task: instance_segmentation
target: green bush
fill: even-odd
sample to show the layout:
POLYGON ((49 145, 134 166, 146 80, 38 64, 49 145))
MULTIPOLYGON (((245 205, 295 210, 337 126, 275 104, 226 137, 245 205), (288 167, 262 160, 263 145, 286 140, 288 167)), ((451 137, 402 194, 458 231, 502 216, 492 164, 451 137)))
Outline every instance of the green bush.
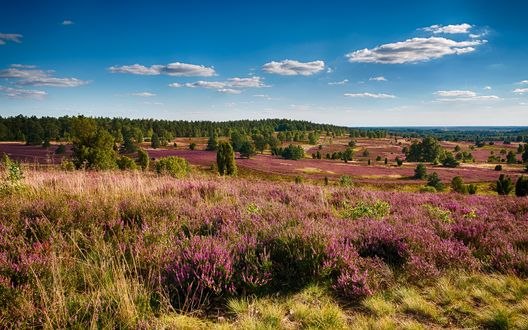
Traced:
POLYGON ((422 193, 436 193, 437 191, 435 187, 429 186, 423 186, 425 187, 421 187, 419 191, 422 193))
POLYGON ((373 203, 369 203, 362 201, 358 202, 355 206, 346 205, 343 209, 339 211, 339 215, 343 218, 354 219, 365 217, 375 219, 381 219, 386 216, 390 213, 390 203, 380 200, 378 200, 373 203))
POLYGON ((521 175, 517 180, 515 186, 515 192, 516 196, 521 197, 528 196, 528 177, 521 175))
POLYGON ((121 170, 137 170, 137 166, 134 160, 126 156, 121 156, 117 161, 118 168, 121 170))
POLYGON ((417 165, 414 172, 414 179, 418 179, 422 180, 427 178, 427 170, 425 165, 421 163, 417 165))
POLYGON ((60 166, 62 170, 67 171, 74 171, 75 169, 75 164, 70 160, 65 159, 65 160, 62 161, 60 166))
POLYGON ((143 149, 139 149, 138 152, 138 163, 141 169, 143 170, 147 170, 149 166, 150 161, 148 153, 144 150, 143 149))
POLYGON ((185 159, 179 157, 173 156, 168 157, 160 158, 156 163, 155 169, 158 174, 165 175, 169 175, 173 177, 182 177, 187 175, 190 171, 190 167, 188 163, 185 159))
POLYGON ((511 178, 507 177, 503 174, 501 174, 496 182, 495 191, 500 195, 509 195, 510 193, 514 188, 511 178))
POLYGON ((441 181, 436 172, 434 172, 428 176, 427 186, 429 186, 434 187, 437 191, 441 191, 444 190, 444 185, 441 181))

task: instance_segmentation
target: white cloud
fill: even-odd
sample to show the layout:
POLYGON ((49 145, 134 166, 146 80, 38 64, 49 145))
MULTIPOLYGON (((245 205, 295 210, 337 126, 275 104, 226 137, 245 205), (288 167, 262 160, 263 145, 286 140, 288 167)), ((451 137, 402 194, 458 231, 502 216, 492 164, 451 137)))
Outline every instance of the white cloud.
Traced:
POLYGON ((218 92, 228 94, 239 94, 243 91, 239 90, 230 88, 222 88, 217 90, 218 92))
POLYGON ((181 84, 182 83, 173 83, 169 84, 170 87, 177 88, 185 87, 192 88, 197 88, 216 89, 218 92, 232 94, 240 94, 243 89, 252 88, 257 88, 270 87, 265 85, 261 77, 254 76, 252 77, 244 78, 240 78, 236 77, 228 79, 225 81, 199 81, 181 84))
POLYGON ((9 41, 17 43, 21 43, 21 38, 23 38, 23 35, 19 34, 8 34, 0 33, 0 45, 3 45, 7 43, 7 41, 9 41))
POLYGON ((477 95, 475 92, 466 90, 443 90, 433 93, 441 97, 473 97, 477 95))
POLYGON ((470 30, 473 26, 467 23, 461 23, 463 24, 445 25, 447 26, 439 25, 433 25, 429 27, 423 28, 423 30, 434 33, 435 34, 468 34, 470 30))
POLYGON ((369 81, 388 81, 385 77, 381 76, 376 76, 378 77, 371 77, 370 76, 369 81))
POLYGON ((75 23, 71 20, 65 20, 60 24, 65 25, 72 25, 75 23))
POLYGON ((45 91, 35 90, 18 89, 0 86, 0 92, 1 92, 6 96, 12 98, 34 99, 35 99, 39 100, 44 98, 47 94, 45 91))
POLYGON ((440 37, 430 37, 428 38, 416 38, 408 39, 404 41, 380 45, 372 49, 364 49, 355 51, 346 55, 350 62, 380 63, 386 64, 418 63, 440 58, 449 55, 458 55, 468 53, 475 51, 475 47, 484 44, 487 40, 457 41, 440 37))
POLYGON ((528 88, 518 88, 512 91, 515 93, 520 94, 528 93, 528 88))
POLYGON ((90 82, 74 78, 58 78, 51 75, 52 71, 45 71, 32 66, 18 64, 14 64, 9 68, 0 70, 0 78, 17 79, 16 85, 29 86, 40 86, 63 87, 77 87, 88 83, 90 82))
POLYGON ((344 79, 344 80, 333 82, 328 82, 328 85, 343 85, 349 82, 349 80, 348 79, 344 79))
POLYGON ((347 97, 360 98, 365 98, 384 99, 395 98, 395 95, 390 94, 378 93, 373 93, 366 92, 362 93, 346 93, 343 95, 347 97))
POLYGON ((278 62, 274 61, 264 64, 262 67, 263 70, 268 73, 282 75, 300 75, 307 76, 312 75, 324 70, 325 66, 324 61, 320 60, 308 62, 298 62, 300 61, 286 59, 278 62))
POLYGON ((156 96, 156 94, 149 92, 138 92, 134 93, 131 93, 132 96, 145 97, 151 97, 156 96))
POLYGON ((448 102, 469 101, 489 101, 500 100, 499 96, 493 95, 477 95, 477 93, 473 91, 467 90, 443 90, 432 93, 440 98, 435 99, 438 102, 448 102))
POLYGON ((490 86, 486 86, 482 89, 487 90, 492 90, 492 87, 490 86))
POLYGON ((196 76, 205 76, 203 77, 213 76, 216 74, 214 68, 201 65, 189 64, 185 63, 176 62, 165 65, 153 65, 148 67, 138 64, 119 66, 112 66, 107 69, 113 73, 121 73, 141 75, 159 75, 164 74, 172 76, 183 76, 187 77, 196 76))
POLYGON ((528 80, 523 80, 518 83, 519 84, 528 84, 528 80))

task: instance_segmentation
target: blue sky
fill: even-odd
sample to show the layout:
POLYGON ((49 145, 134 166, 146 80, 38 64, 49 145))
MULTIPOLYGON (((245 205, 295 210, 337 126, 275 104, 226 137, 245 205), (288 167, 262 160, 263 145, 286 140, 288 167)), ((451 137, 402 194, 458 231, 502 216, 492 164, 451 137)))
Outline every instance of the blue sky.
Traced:
POLYGON ((528 125, 528 28, 526 24, 527 1, 378 1, 372 6, 368 2, 342 1, 267 1, 254 4, 244 1, 159 2, 155 1, 3 1, 0 17, 0 115, 71 115, 110 116, 199 120, 226 120, 248 118, 291 118, 353 126, 464 125, 528 125))

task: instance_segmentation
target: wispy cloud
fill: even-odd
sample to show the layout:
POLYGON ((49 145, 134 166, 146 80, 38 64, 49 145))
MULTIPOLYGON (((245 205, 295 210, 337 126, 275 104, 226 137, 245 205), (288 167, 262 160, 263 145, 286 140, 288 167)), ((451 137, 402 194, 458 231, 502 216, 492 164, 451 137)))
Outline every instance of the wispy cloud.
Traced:
POLYGON ((324 70, 325 66, 324 61, 320 60, 308 62, 301 62, 299 61, 286 59, 278 62, 274 61, 267 63, 262 66, 262 69, 266 72, 271 74, 286 75, 288 76, 297 75, 307 76, 315 74, 324 70))
POLYGON ((520 94, 528 93, 528 88, 518 88, 512 91, 515 93, 520 94))
POLYGON ((343 85, 349 82, 349 80, 348 79, 344 79, 344 80, 333 82, 328 82, 328 85, 343 85))
POLYGON ((22 42, 21 40, 23 37, 23 35, 19 34, 10 34, 0 33, 0 45, 5 45, 8 41, 17 43, 21 43, 22 42))
POLYGON ((192 88, 197 88, 216 89, 219 93, 234 94, 240 94, 244 89, 251 88, 257 88, 270 87, 264 83, 262 78, 257 76, 252 77, 244 78, 233 77, 225 81, 199 81, 187 83, 173 83, 169 84, 170 87, 177 88, 185 87, 192 88))
POLYGON ((187 77, 196 76, 205 76, 203 77, 214 76, 216 73, 214 68, 201 65, 175 62, 164 65, 157 65, 145 66, 138 64, 119 66, 112 66, 107 69, 113 73, 120 73, 140 75, 159 75, 163 74, 173 76, 183 76, 187 77))
POLYGON ((66 26, 70 25, 72 25, 75 23, 71 20, 64 20, 61 24, 66 26))
POLYGON ((414 38, 399 42, 384 44, 371 49, 364 49, 355 51, 348 54, 346 56, 350 62, 378 63, 387 64, 394 64, 415 63, 428 61, 450 55, 457 55, 469 53, 475 51, 477 46, 481 45, 487 42, 486 40, 456 41, 441 37, 430 37, 428 38, 414 38))
POLYGON ((388 81, 385 77, 381 76, 376 76, 378 77, 371 77, 370 76, 369 81, 388 81))
POLYGON ((446 26, 440 25, 432 25, 428 27, 422 28, 424 31, 431 32, 435 34, 468 34, 473 26, 467 23, 461 23, 463 24, 444 25, 446 26))
POLYGON ((24 86, 40 86, 63 87, 77 87, 89 83, 89 81, 86 81, 75 78, 58 78, 52 76, 53 71, 46 71, 38 69, 34 66, 30 66, 17 64, 13 64, 10 68, 0 70, 0 78, 17 79, 16 84, 24 86))
POLYGON ((45 91, 35 90, 18 89, 14 88, 0 86, 0 92, 4 95, 11 98, 26 99, 35 99, 40 100, 44 98, 47 94, 45 91))
POLYGON ((151 97, 156 96, 156 94, 149 92, 137 92, 135 93, 134 93, 129 94, 133 96, 144 97, 151 97))
POLYGON ((441 102, 447 102, 468 101, 489 101, 500 100, 500 97, 493 95, 478 95, 476 92, 468 90, 442 90, 432 93, 439 97, 434 101, 441 102))
POLYGON ((365 98, 384 99, 389 99, 394 98, 397 96, 390 94, 378 93, 374 93, 364 92, 362 93, 346 93, 343 95, 347 97, 358 98, 365 98))
POLYGON ((487 90, 492 90, 492 87, 490 86, 486 86, 482 89, 487 90))
POLYGON ((517 83, 523 85, 524 84, 528 84, 528 80, 523 80, 517 83))

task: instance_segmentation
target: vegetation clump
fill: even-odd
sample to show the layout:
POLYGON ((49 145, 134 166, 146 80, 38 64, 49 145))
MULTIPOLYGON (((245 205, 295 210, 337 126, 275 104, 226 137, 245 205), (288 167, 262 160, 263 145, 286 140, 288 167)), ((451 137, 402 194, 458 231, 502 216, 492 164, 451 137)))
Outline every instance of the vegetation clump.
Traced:
POLYGON ((190 167, 188 163, 184 158, 173 156, 164 157, 157 160, 155 164, 155 168, 157 173, 161 175, 168 175, 176 178, 180 178, 188 175, 190 171, 190 167))

